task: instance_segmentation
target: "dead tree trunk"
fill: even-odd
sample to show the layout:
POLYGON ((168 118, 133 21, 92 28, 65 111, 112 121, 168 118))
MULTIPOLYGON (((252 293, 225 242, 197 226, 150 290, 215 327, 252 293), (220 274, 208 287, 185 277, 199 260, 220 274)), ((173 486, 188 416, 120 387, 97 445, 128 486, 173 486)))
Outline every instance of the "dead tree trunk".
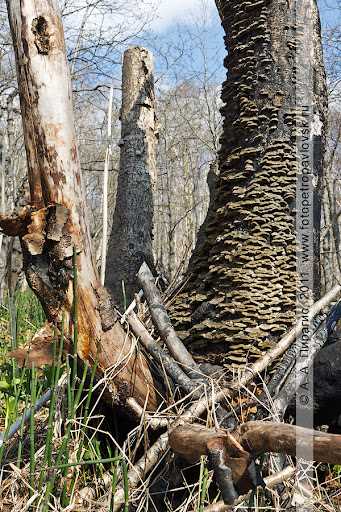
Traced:
MULTIPOLYGON (((97 360, 101 371, 112 367, 114 377, 110 391, 115 400, 133 395, 142 405, 148 399, 149 407, 155 406, 155 396, 153 382, 146 362, 141 353, 137 353, 131 341, 115 317, 108 293, 100 284, 93 259, 83 193, 81 173, 74 127, 71 87, 65 49, 64 35, 57 0, 6 0, 15 52, 25 141, 31 198, 30 206, 21 211, 17 218, 2 218, 2 227, 8 234, 20 236, 24 265, 27 281, 40 300, 49 322, 60 328, 63 314, 65 319, 65 332, 72 334, 71 310, 73 302, 72 269, 73 251, 77 252, 78 284, 77 296, 78 304, 78 355, 91 363, 97 360)), ((51 341, 48 328, 46 336, 41 333, 41 338, 51 341)))
MULTIPOLYGON (((320 208, 319 195, 325 139, 326 89, 318 11, 314 0, 298 2, 217 0, 225 31, 228 54, 225 62, 228 72, 222 91, 224 123, 220 155, 220 170, 214 203, 210 208, 204 243, 196 246, 189 271, 190 278, 183 293, 179 295, 173 309, 173 318, 178 332, 191 348, 206 359, 211 355, 212 362, 226 362, 240 364, 257 359, 266 348, 276 342, 293 324, 296 311, 296 295, 299 278, 296 266, 296 234, 295 201, 300 171, 296 136, 302 128, 302 114, 297 107, 298 85, 298 71, 296 65, 296 54, 304 50, 309 41, 310 55, 305 62, 314 78, 308 95, 312 98, 311 115, 305 128, 315 160, 315 167, 309 169, 311 183, 314 188, 315 264, 318 268, 320 208), (308 10, 310 16, 303 24, 301 10, 308 10)), ((318 294, 318 270, 315 288, 318 294)))
MULTIPOLYGON (((4 109, 5 119, 5 124, 2 139, 2 154, 0 164, 2 168, 1 185, 1 214, 5 213, 7 207, 12 212, 15 196, 15 191, 14 184, 15 180, 14 157, 15 148, 14 139, 15 126, 14 111, 14 101, 18 91, 14 91, 8 94, 6 101, 6 105, 4 109)), ((12 243, 5 239, 1 233, 0 238, 0 250, 1 260, 0 277, 1 283, 0 296, 3 297, 4 290, 6 286, 6 265, 8 268, 8 262, 12 256, 12 243)), ((7 285, 9 286, 8 293, 12 294, 11 276, 7 274, 7 285)))
POLYGON ((121 152, 116 203, 111 234, 109 241, 106 284, 113 295, 122 307, 133 299, 133 294, 139 290, 136 275, 143 261, 147 261, 149 266, 153 267, 152 237, 153 225, 153 189, 155 185, 156 173, 156 159, 155 155, 157 140, 157 130, 155 116, 155 100, 152 55, 144 48, 135 47, 127 50, 124 55, 122 83, 122 98, 121 121, 122 125, 120 146, 121 152), (125 300, 122 292, 124 282, 125 300))

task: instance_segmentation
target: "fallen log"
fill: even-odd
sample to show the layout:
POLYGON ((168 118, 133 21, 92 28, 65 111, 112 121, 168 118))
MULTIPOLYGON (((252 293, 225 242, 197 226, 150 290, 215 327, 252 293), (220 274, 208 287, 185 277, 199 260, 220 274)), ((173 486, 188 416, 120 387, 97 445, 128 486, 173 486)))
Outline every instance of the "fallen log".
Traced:
POLYGON ((178 427, 170 432, 169 437, 169 444, 173 451, 184 458, 188 462, 192 464, 199 462, 202 455, 207 455, 210 465, 214 471, 214 476, 221 492, 225 503, 233 504, 240 494, 244 494, 253 488, 256 488, 258 483, 257 476, 253 462, 252 454, 244 449, 235 436, 231 435, 228 431, 217 431, 193 424, 195 425, 185 425, 178 427))
POLYGON ((209 446, 214 442, 224 445, 227 456, 236 455, 236 450, 258 456, 266 452, 286 454, 295 457, 299 446, 302 454, 307 447, 306 453, 315 455, 313 461, 334 464, 341 464, 341 435, 327 433, 283 423, 256 421, 251 421, 243 424, 234 432, 230 433, 224 430, 214 430, 195 424, 178 426, 170 432, 169 443, 172 449, 192 464, 199 461, 202 455, 207 455, 209 446))
POLYGON ((244 494, 262 482, 259 478, 252 463, 253 459, 266 452, 285 454, 295 457, 298 453, 300 457, 310 460, 312 455, 314 461, 335 464, 341 464, 341 436, 281 423, 256 421, 243 424, 233 433, 221 430, 208 429, 200 425, 186 425, 180 426, 171 431, 169 435, 169 442, 171 449, 191 464, 199 462, 202 455, 207 455, 223 497, 225 504, 233 504, 240 494, 244 494), (219 457, 212 457, 212 453, 219 453, 219 457))
POLYGON ((311 454, 314 461, 332 464, 341 464, 341 435, 327 433, 297 426, 289 424, 257 421, 252 421, 244 424, 239 428, 240 436, 240 443, 245 449, 249 449, 253 452, 258 454, 266 452, 270 452, 290 455, 295 457, 298 452, 301 457, 311 461, 311 454))

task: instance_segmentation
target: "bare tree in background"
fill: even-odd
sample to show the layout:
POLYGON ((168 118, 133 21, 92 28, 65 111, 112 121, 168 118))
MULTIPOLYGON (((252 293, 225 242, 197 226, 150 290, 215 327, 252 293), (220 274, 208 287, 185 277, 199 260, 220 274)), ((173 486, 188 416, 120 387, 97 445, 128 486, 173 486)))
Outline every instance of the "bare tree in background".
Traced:
POLYGON ((323 289, 327 290, 336 283, 340 282, 341 274, 341 241, 340 237, 341 221, 341 189, 340 185, 341 171, 341 109, 340 105, 341 93, 341 75, 340 60, 341 38, 340 22, 341 18, 341 4, 338 0, 332 7, 328 1, 321 1, 329 21, 324 28, 323 35, 324 51, 328 81, 327 80, 328 90, 329 108, 328 117, 327 150, 324 181, 323 211, 321 235, 321 269, 323 289))
POLYGON ((170 281, 175 279, 179 280, 186 271, 191 253, 195 246, 198 231, 206 216, 209 200, 207 178, 210 167, 215 168, 213 164, 217 158, 222 127, 222 118, 220 112, 222 104, 220 99, 224 51, 221 42, 222 34, 218 33, 215 41, 212 36, 215 25, 208 8, 207 2, 203 1, 191 18, 191 23, 174 34, 174 40, 166 43, 164 50, 161 41, 156 42, 161 46, 158 51, 159 59, 164 61, 166 86, 163 85, 163 74, 158 83, 158 114, 160 121, 159 163, 158 168, 159 175, 155 203, 155 233, 154 246, 158 270, 170 281))
MULTIPOLYGON (((150 4, 148 0, 138 2, 134 0, 109 2, 105 0, 87 1, 79 0, 61 1, 63 23, 65 30, 68 60, 70 64, 73 89, 75 120, 80 157, 83 173, 89 217, 91 236, 97 248, 101 245, 101 226, 102 180, 106 149, 106 123, 107 107, 110 84, 114 81, 115 94, 113 108, 113 143, 117 148, 109 162, 109 205, 113 208, 115 199, 119 157, 117 144, 120 139, 118 121, 119 115, 121 54, 127 40, 134 37, 144 30, 151 18, 150 4)), ((7 123, 7 98, 12 97, 14 108, 13 115, 15 130, 13 140, 14 146, 7 154, 6 160, 13 153, 12 162, 9 177, 13 186, 11 192, 6 182, 7 208, 15 202, 22 179, 26 172, 26 161, 22 133, 13 51, 5 6, 0 5, 0 132, 5 136, 11 125, 7 123)), ((6 237, 2 243, 0 278, 4 288, 6 260, 12 255, 8 253, 6 237)), ((20 258, 15 258, 12 268, 16 273, 20 272, 22 266, 20 258)), ((3 153, 8 144, 2 141, 3 153)))
POLYGON ((324 290, 330 289, 330 287, 339 282, 341 275, 341 236, 340 232, 341 206, 341 189, 340 184, 341 170, 341 115, 339 111, 331 107, 329 114, 329 118, 327 144, 327 156, 326 160, 324 181, 323 214, 323 222, 321 232, 321 270, 324 290))

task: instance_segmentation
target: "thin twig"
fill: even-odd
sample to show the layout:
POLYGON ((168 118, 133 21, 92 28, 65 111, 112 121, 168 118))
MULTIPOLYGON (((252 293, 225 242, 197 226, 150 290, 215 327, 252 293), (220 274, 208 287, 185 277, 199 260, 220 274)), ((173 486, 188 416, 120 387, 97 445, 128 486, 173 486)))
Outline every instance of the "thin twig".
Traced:
POLYGON ((111 143, 111 136, 112 114, 113 94, 114 90, 112 85, 110 89, 109 98, 108 108, 107 131, 107 147, 106 151, 104 168, 103 181, 103 207, 102 230, 102 238, 101 261, 101 270, 100 275, 101 283, 104 287, 105 278, 106 266, 107 249, 108 233, 108 184, 109 168, 110 160, 112 152, 111 143))
POLYGON ((129 314, 134 310, 137 305, 137 303, 136 299, 141 299, 143 296, 143 290, 141 290, 134 296, 136 297, 131 303, 126 310, 122 316, 120 320, 121 325, 122 324, 126 321, 129 314))

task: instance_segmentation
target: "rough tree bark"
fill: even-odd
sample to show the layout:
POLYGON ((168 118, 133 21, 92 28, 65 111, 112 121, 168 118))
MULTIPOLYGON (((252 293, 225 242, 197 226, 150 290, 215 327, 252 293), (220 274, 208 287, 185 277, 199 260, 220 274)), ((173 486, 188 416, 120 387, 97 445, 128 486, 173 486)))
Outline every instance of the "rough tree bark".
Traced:
MULTIPOLYGON (((295 11, 298 3, 277 0, 252 2, 236 0, 216 0, 226 34, 225 40, 228 53, 225 63, 228 71, 222 92, 224 124, 220 155, 220 170, 214 202, 210 209, 205 242, 198 245, 192 257, 189 268, 190 278, 183 292, 177 297, 172 314, 178 333, 193 350, 214 362, 242 363, 258 358, 262 351, 277 341, 293 325, 296 309, 296 294, 298 278, 296 262, 295 208, 297 174, 296 139, 300 113, 296 111, 296 79, 295 54, 298 45, 305 48, 307 34, 313 33, 313 55, 307 61, 314 75, 313 107, 315 116, 324 126, 326 114, 326 91, 318 11, 314 0, 298 2, 300 8, 310 9, 309 27, 299 22, 300 13, 295 11)), ((315 158, 315 249, 318 256, 320 211, 319 198, 325 137, 324 127, 320 136, 313 137, 313 128, 309 126, 315 158)))
POLYGON ((152 54, 147 50, 138 46, 127 50, 124 55, 122 83, 121 136, 120 144, 121 148, 120 167, 116 200, 112 229, 108 247, 106 285, 120 305, 124 308, 124 299, 122 291, 122 282, 124 282, 126 304, 132 301, 134 294, 139 290, 136 275, 143 261, 147 261, 148 265, 153 268, 152 236, 153 226, 153 190, 155 186, 156 174, 156 163, 157 127, 155 115, 155 102, 152 54))
MULTIPOLYGON (((71 311, 73 302, 72 269, 73 251, 77 252, 78 284, 78 355, 91 363, 97 360, 101 371, 114 367, 111 391, 114 399, 119 400, 132 395, 143 405, 148 396, 148 407, 155 407, 155 396, 152 378, 142 353, 137 353, 130 339, 116 320, 108 293, 100 284, 93 259, 82 186, 82 181, 74 125, 69 71, 66 58, 64 36, 57 0, 6 0, 15 51, 31 198, 31 205, 22 210, 17 218, 2 218, 2 227, 9 235, 20 235, 25 273, 29 285, 39 298, 50 323, 60 328, 64 313, 66 332, 72 333, 71 311)), ((40 333, 41 338, 48 342, 52 338, 47 327, 46 333, 40 333)))

